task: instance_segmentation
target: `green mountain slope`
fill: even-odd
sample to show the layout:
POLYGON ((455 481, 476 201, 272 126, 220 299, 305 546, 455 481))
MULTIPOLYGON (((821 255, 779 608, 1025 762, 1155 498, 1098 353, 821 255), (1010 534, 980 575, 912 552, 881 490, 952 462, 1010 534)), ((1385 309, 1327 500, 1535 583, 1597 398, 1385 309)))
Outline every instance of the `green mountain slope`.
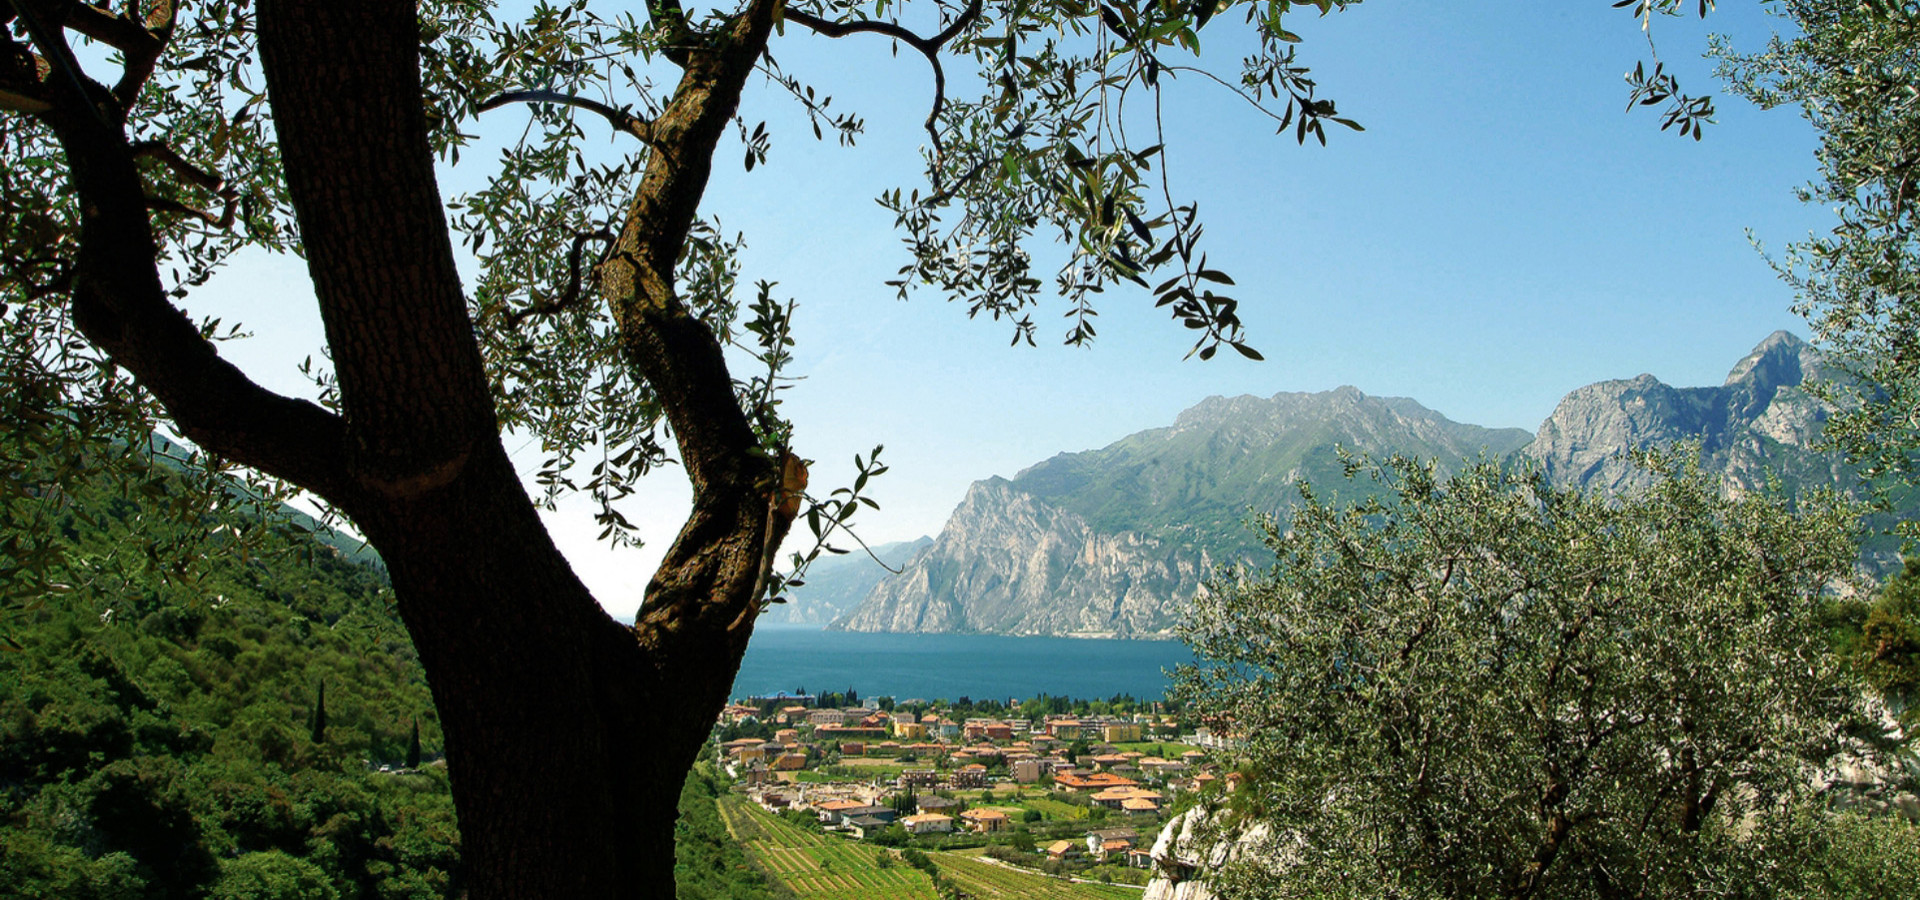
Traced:
MULTIPOLYGON (((164 508, 180 481, 163 475, 145 490, 95 485, 39 489, 35 551, 57 550, 60 591, 8 611, 2 627, 15 649, 0 656, 0 895, 28 898, 216 897, 421 898, 458 896, 457 834, 444 768, 380 773, 379 764, 404 769, 416 735, 430 760, 441 741, 425 679, 390 605, 384 573, 293 529, 269 529, 259 541, 235 542, 235 532, 257 532, 256 523, 208 517, 183 522, 164 508), (153 547, 199 546, 204 555, 186 564, 153 547)), ((0 567, 19 563, 7 555, 26 521, 0 520, 0 567)))
POLYGON ((1269 512, 1287 508, 1298 495, 1293 483, 1301 479, 1332 492, 1345 483, 1335 447, 1370 453, 1397 453, 1436 459, 1447 469, 1483 453, 1499 458, 1529 442, 1531 435, 1521 429, 1492 429, 1453 422, 1409 399, 1370 397, 1349 386, 1326 392, 1209 398, 1180 414, 1173 426, 1140 432, 1097 450, 1056 456, 1016 475, 1013 486, 1052 506, 1080 516, 1097 532, 1130 531, 1209 547, 1218 556, 1240 554, 1256 546, 1246 525, 1248 509, 1269 512))

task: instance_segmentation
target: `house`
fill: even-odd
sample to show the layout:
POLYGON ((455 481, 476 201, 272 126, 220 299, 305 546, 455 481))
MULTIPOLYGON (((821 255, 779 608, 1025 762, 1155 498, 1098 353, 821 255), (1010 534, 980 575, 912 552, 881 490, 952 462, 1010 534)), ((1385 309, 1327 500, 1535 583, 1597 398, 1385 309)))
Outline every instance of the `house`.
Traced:
POLYGON ((1140 741, 1142 732, 1140 725, 1135 723, 1109 723, 1101 726, 1100 733, 1103 740, 1109 743, 1134 742, 1140 741))
POLYGON ((947 815, 936 813, 923 813, 905 817, 901 822, 911 834, 947 833, 952 831, 954 819, 947 815))
POLYGON ((777 709, 792 705, 810 707, 814 705, 815 699, 812 695, 804 694, 792 694, 782 691, 774 694, 749 697, 747 702, 760 707, 777 709))
POLYGON ((937 784, 940 776, 936 770, 929 768, 924 769, 908 769, 902 770, 896 779, 896 787, 902 789, 913 787, 931 787, 937 784))
POLYGON ((1153 859, 1151 849, 1134 848, 1127 851, 1127 865, 1134 868, 1153 869, 1153 859))
POLYGON ((817 726, 813 736, 817 740, 858 738, 865 739, 882 738, 886 736, 886 728, 881 726, 868 726, 861 724, 843 724, 841 725, 823 725, 817 726))
POLYGON ((1012 774, 1016 782, 1030 784, 1036 782, 1051 770, 1050 761, 1040 758, 1026 758, 1012 761, 1012 774))
POLYGON ((861 801, 848 799, 836 799, 815 804, 814 808, 818 819, 823 823, 831 825, 844 823, 847 817, 843 814, 850 810, 862 809, 869 805, 861 801))
POLYGON ((1162 795, 1156 792, 1135 787, 1115 787, 1106 789, 1094 794, 1090 799, 1094 805, 1134 814, 1151 813, 1159 811, 1162 795))
POLYGON ((951 778, 952 785, 957 788, 973 788, 986 786, 987 780, 987 767, 976 763, 963 766, 953 771, 951 778))
POLYGON ((1162 809, 1157 794, 1150 797, 1135 797, 1122 800, 1122 811, 1130 815, 1147 815, 1156 814, 1162 809))
POLYGON ((844 725, 848 718, 848 714, 842 710, 834 709, 823 709, 810 712, 807 718, 808 722, 816 727, 827 725, 844 725))
POLYGON ((1082 857, 1085 853, 1085 848, 1082 843, 1069 840, 1059 840, 1047 845, 1043 851, 1053 860, 1063 860, 1082 857))
POLYGON ((886 829, 891 822, 870 816, 862 816, 847 820, 845 824, 859 839, 866 839, 886 829))
POLYGON ((893 736, 905 740, 924 740, 927 736, 926 726, 919 723, 896 719, 893 724, 893 736))
POLYGON ((793 744, 798 742, 799 738, 799 730, 792 728, 781 729, 776 731, 774 736, 774 740, 780 743, 787 744, 793 744))
POLYGON ((954 810, 961 805, 960 801, 932 794, 920 794, 915 799, 918 812, 941 812, 954 810))
POLYGON ((1071 741, 1083 737, 1084 726, 1082 722, 1076 719, 1059 719, 1046 721, 1046 731, 1050 736, 1065 741, 1071 741))
POLYGON ((775 771, 797 771, 805 768, 807 763, 807 757, 805 753, 784 753, 771 760, 770 767, 775 771))
POLYGON ((1006 814, 998 810, 980 807, 964 810, 960 815, 968 830, 979 833, 990 833, 1002 831, 1009 827, 1010 819, 1006 814))
POLYGON ((852 824, 852 819, 864 817, 869 817, 877 819, 886 824, 892 824, 897 818, 897 814, 891 807, 874 804, 847 809, 840 814, 848 824, 852 824))
POLYGON ((1056 785, 1066 790, 1081 791, 1101 791, 1117 787, 1138 787, 1138 782, 1108 773, 1081 774, 1075 773, 1056 773, 1055 777, 1056 785))

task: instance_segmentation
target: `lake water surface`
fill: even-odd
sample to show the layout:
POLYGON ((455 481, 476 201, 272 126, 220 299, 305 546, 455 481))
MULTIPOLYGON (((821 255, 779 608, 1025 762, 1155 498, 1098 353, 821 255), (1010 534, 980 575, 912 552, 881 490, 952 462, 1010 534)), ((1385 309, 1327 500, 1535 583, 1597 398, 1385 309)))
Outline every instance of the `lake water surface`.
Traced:
POLYGON ((761 623, 756 628, 731 694, 742 697, 803 689, 812 693, 853 689, 863 696, 893 696, 899 699, 1026 699, 1042 693, 1100 700, 1122 693, 1145 699, 1162 698, 1170 681, 1163 671, 1193 660, 1188 647, 1179 641, 1142 641, 951 634, 913 634, 826 632, 816 625, 780 625, 761 623))

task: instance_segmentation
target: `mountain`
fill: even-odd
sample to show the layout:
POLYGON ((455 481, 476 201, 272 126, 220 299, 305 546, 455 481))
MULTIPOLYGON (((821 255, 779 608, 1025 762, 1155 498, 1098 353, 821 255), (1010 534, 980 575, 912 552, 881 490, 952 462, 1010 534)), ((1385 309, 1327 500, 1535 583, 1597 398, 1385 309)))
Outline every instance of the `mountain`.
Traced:
POLYGON ((1731 490, 1750 491, 1762 487, 1770 473, 1789 490, 1804 485, 1851 483, 1853 475, 1836 456, 1811 451, 1830 409, 1801 386, 1805 379, 1821 375, 1820 356, 1810 344, 1782 330, 1771 335, 1733 367, 1723 386, 1675 389, 1646 374, 1630 379, 1605 381, 1574 390, 1563 399, 1522 454, 1540 465, 1556 484, 1615 493, 1645 485, 1650 476, 1634 467, 1621 451, 1693 440, 1701 442, 1703 469, 1724 479, 1731 490))
MULTIPOLYGON (((1057 455, 1008 479, 977 481, 928 549, 893 576, 879 581, 860 604, 828 627, 856 631, 914 631, 1138 637, 1165 636, 1214 563, 1259 559, 1261 550, 1246 523, 1249 511, 1282 513, 1297 499, 1296 481, 1305 481, 1330 502, 1350 489, 1334 447, 1376 456, 1396 453, 1437 460, 1444 471, 1482 454, 1536 464, 1558 485, 1609 492, 1634 489, 1649 478, 1628 461, 1627 450, 1694 440, 1702 446, 1702 467, 1735 491, 1755 491, 1773 478, 1785 492, 1822 485, 1851 486, 1858 480, 1838 459, 1811 449, 1830 409, 1801 386, 1823 370, 1812 345, 1786 332, 1775 332, 1735 365, 1720 387, 1674 388, 1648 375, 1594 384, 1571 391, 1532 437, 1520 429, 1491 429, 1453 422, 1409 399, 1371 397, 1349 386, 1323 393, 1209 398, 1180 414, 1173 426, 1140 432, 1097 450, 1057 455)), ((1872 569, 1898 565, 1897 541, 1877 538, 1868 541, 1865 560, 1872 569)), ((1909 497, 1895 497, 1901 510, 1915 505, 1909 497)))
POLYGON ((809 567, 803 585, 788 592, 787 602, 775 605, 759 618, 761 622, 783 624, 825 624, 851 610, 881 581, 906 564, 932 544, 933 538, 924 536, 913 541, 874 545, 871 556, 858 550, 845 555, 821 557, 809 567))
POLYGON ((921 631, 1137 637, 1165 637, 1181 612, 1176 599, 1191 596, 1216 560, 1254 559, 1258 544, 1245 524, 1251 512, 1281 512, 1297 499, 1297 478, 1337 495, 1345 479, 1334 447, 1435 458, 1451 468, 1482 453, 1500 457, 1528 442, 1526 431, 1457 424, 1409 399, 1369 397, 1351 386, 1316 394, 1284 393, 1269 397, 1210 398, 1180 414, 1173 426, 1140 432, 1101 449, 1056 456, 1007 479, 976 482, 927 552, 873 588, 863 603, 828 627, 856 631, 921 631))

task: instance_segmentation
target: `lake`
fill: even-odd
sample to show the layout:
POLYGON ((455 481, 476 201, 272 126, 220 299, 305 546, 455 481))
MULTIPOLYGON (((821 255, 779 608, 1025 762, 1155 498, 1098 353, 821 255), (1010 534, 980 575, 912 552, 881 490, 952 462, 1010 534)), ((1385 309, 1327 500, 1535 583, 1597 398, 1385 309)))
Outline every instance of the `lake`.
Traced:
POLYGON ((894 696, 899 699, 1027 699, 1042 693, 1095 700, 1127 693, 1146 700, 1163 697, 1170 681, 1162 671, 1193 660, 1188 647, 1179 641, 1145 641, 998 636, 994 635, 825 632, 819 625, 758 624, 731 692, 737 698, 803 689, 813 693, 854 689, 862 697, 894 696))

